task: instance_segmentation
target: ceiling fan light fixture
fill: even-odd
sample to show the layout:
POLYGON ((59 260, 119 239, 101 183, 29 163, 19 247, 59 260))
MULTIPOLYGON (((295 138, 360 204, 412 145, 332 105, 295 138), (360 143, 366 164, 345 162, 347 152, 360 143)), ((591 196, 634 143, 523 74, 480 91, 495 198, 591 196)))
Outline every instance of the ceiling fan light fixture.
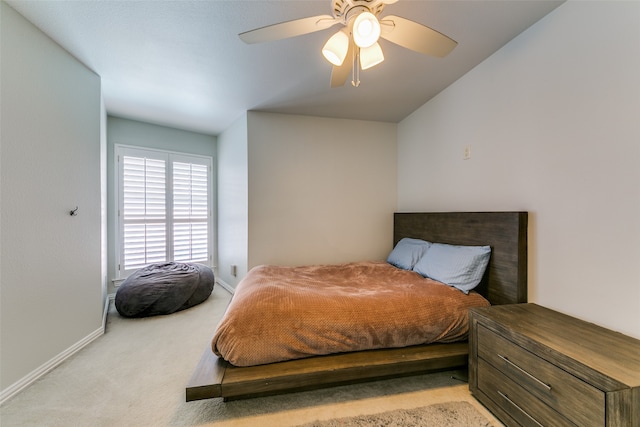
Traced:
POLYGON ((378 41, 380 34, 380 24, 375 15, 370 12, 361 12, 355 19, 353 29, 353 37, 356 45, 361 48, 366 48, 372 46, 378 41))
POLYGON ((331 63, 336 66, 341 66, 346 56, 349 45, 349 37, 344 31, 340 30, 329 38, 322 49, 323 56, 331 63))
POLYGON ((308 34, 327 29, 335 25, 341 25, 342 29, 329 38, 322 47, 323 56, 332 64, 330 87, 344 86, 350 72, 353 76, 352 83, 356 86, 360 84, 359 75, 360 71, 370 68, 384 61, 384 56, 378 42, 381 37, 395 44, 422 54, 443 58, 449 54, 457 45, 456 41, 437 31, 419 23, 399 16, 383 14, 383 8, 399 0, 331 0, 332 15, 318 15, 265 26, 239 34, 242 41, 249 44, 276 40, 308 34))
POLYGON ((381 48, 378 42, 372 45, 372 46, 360 49, 360 66, 363 71, 374 66, 384 61, 384 56, 381 48))

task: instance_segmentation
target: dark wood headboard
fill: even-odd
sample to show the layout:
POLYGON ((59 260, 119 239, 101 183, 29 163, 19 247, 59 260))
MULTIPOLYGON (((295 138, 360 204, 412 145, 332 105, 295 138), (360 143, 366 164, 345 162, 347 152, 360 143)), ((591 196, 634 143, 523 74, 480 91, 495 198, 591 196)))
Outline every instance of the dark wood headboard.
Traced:
POLYGON ((489 265, 481 284, 475 289, 495 305, 527 302, 527 238, 528 216, 527 212, 444 212, 440 213, 394 213, 394 245, 405 236, 435 242, 459 245, 489 245, 492 249, 489 265))

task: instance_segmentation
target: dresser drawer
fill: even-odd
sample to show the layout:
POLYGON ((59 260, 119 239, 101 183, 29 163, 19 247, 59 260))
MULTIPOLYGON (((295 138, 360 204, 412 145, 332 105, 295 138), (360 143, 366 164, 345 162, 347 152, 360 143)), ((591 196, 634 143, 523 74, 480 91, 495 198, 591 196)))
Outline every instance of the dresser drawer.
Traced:
POLYGON ((551 426, 564 427, 578 427, 540 400, 532 396, 528 391, 480 358, 478 364, 478 388, 522 426, 529 427, 551 426))
MULTIPOLYGON (((563 414, 567 419, 579 426, 605 426, 605 393, 541 358, 500 336, 482 325, 478 325, 477 334, 478 356, 510 379, 512 383, 517 384, 529 394, 534 396, 559 414, 563 414)), ((483 373, 478 360, 478 376, 483 373)))

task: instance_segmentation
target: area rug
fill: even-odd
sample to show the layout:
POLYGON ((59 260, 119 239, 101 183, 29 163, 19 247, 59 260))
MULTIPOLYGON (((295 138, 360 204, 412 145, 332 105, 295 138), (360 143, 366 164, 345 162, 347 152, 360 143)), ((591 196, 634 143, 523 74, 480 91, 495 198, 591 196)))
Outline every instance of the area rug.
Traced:
POLYGON ((316 421, 298 426, 299 427, 419 427, 425 426, 444 427, 492 427, 491 423, 468 402, 448 402, 429 406, 410 409, 401 409, 375 414, 333 419, 322 421, 316 421))

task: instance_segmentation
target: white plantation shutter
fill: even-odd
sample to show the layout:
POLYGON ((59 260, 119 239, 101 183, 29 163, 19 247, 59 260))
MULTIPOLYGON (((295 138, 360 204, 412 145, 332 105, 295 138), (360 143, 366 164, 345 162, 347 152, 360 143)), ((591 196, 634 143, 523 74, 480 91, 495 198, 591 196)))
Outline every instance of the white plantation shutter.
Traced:
POLYGON ((117 145, 118 179, 118 277, 125 277, 134 271, 151 263, 164 261, 197 262, 209 265, 211 258, 211 162, 211 158, 121 146, 117 145))
POLYGON ((167 218, 166 209, 166 160, 129 156, 125 155, 121 157, 123 178, 123 202, 120 214, 124 225, 123 258, 125 270, 138 269, 150 263, 166 261, 166 222, 167 218))
POLYGON ((173 162, 173 209, 174 227, 173 231, 174 243, 174 260, 200 262, 206 261, 208 254, 208 219, 209 215, 208 192, 208 166, 197 164, 178 162, 173 162))

